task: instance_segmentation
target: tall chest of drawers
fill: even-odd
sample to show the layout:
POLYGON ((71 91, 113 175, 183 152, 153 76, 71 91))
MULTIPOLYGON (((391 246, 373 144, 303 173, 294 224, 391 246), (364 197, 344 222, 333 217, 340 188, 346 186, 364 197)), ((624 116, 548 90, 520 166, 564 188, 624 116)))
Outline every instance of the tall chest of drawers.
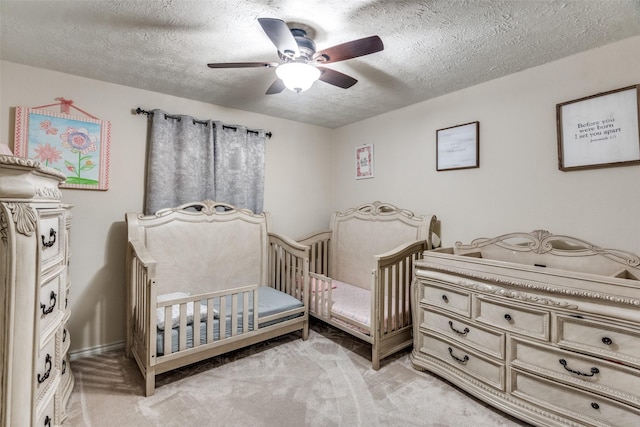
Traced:
POLYGON ((68 297, 70 286, 68 271, 69 265, 70 206, 62 203, 59 185, 66 178, 63 174, 31 159, 0 155, 0 310, 0 420, 0 426, 52 426, 61 425, 66 415, 65 410, 74 382, 68 358, 70 336, 66 326, 69 318, 68 297))
POLYGON ((412 287, 414 346, 411 358, 414 368, 433 372, 497 408, 535 425, 546 426, 640 426, 640 257, 627 252, 600 248, 582 240, 538 230, 531 233, 513 233, 490 239, 476 239, 469 244, 425 252, 424 259, 415 261, 415 277, 412 287))

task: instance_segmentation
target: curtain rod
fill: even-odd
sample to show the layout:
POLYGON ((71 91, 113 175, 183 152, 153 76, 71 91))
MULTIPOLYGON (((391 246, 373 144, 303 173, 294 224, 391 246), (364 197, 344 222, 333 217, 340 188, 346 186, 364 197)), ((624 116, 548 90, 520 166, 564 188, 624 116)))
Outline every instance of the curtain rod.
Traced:
MULTIPOLYGON (((152 116, 154 112, 150 111, 144 110, 139 107, 135 110, 135 114, 143 114, 148 116, 152 116)), ((179 116, 173 116, 165 113, 165 119, 168 118, 181 120, 179 116)), ((193 124, 206 124, 208 121, 200 121, 193 118, 193 124)), ((230 129, 237 130, 236 126, 223 125, 223 129, 230 129)), ((258 134, 260 132, 253 130, 247 129, 247 133, 258 134)), ((268 139, 272 137, 272 132, 266 132, 265 135, 268 139)))

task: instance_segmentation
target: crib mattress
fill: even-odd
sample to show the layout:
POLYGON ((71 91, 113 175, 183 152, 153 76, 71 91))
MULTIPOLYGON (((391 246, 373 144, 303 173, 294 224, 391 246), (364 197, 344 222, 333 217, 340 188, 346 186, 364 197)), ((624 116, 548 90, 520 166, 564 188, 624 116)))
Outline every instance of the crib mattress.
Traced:
MULTIPOLYGON (((267 286, 260 286, 258 289, 258 318, 266 317, 294 309, 300 308, 304 306, 302 302, 290 295, 267 286)), ((249 324, 245 332, 243 322, 243 316, 244 310, 242 298, 238 298, 237 323, 237 334, 254 330, 253 319, 253 293, 249 293, 249 324)), ((223 337, 230 337, 232 325, 231 314, 226 315, 225 319, 214 318, 213 335, 214 341, 220 339, 220 321, 222 320, 224 332, 223 337)), ((157 328, 157 347, 156 351, 158 356, 164 355, 164 331, 157 328)), ((178 351, 179 347, 179 327, 171 329, 172 352, 178 351)), ((261 324, 261 328, 281 322, 302 316, 304 314, 300 313, 295 315, 285 317, 261 324)), ((188 324, 186 330, 187 348, 193 348, 193 324, 188 324)), ((200 344, 206 344, 207 321, 200 322, 200 344)), ((231 298, 227 298, 226 304, 226 312, 231 313, 231 307, 232 303, 231 298)), ((219 300, 217 298, 213 306, 219 313, 219 300)))
MULTIPOLYGON (((346 325, 370 336, 371 326, 371 295, 370 291, 353 285, 335 280, 332 280, 332 287, 331 291, 332 305, 330 311, 333 320, 346 325)), ((312 293, 311 302, 311 307, 314 307, 315 293, 312 293)), ((385 312, 385 330, 387 317, 385 312)), ((391 318, 395 319, 395 313, 393 313, 391 318)), ((391 298, 392 306, 395 299, 391 298)), ((385 304, 389 301, 385 298, 385 304)))

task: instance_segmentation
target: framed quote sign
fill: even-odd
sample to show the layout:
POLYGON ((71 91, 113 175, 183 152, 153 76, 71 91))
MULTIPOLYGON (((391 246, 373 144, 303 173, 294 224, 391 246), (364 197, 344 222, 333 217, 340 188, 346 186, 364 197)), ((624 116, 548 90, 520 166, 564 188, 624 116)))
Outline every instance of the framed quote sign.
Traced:
POLYGON ((356 173, 355 178, 357 179, 374 178, 374 167, 373 148, 373 144, 367 144, 355 148, 355 171, 356 173))
POLYGON ((635 85, 559 104, 556 105, 559 170, 566 171, 640 164, 640 147, 639 86, 635 85))
POLYGON ((479 121, 469 123, 441 129, 436 131, 436 170, 439 171, 460 169, 475 168, 479 168, 479 121))

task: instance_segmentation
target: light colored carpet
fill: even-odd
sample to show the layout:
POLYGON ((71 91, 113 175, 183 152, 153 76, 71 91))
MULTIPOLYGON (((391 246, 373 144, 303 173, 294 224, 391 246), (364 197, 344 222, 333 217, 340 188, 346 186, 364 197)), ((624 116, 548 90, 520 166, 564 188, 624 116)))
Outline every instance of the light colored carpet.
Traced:
POLYGON ((138 426, 208 426, 215 427, 256 426, 471 426, 475 427, 522 426, 526 424, 489 407, 436 376, 415 370, 411 365, 408 350, 383 360, 381 369, 377 372, 371 369, 370 346, 338 330, 320 323, 312 322, 309 341, 304 342, 295 333, 158 376, 155 396, 143 397, 143 380, 134 362, 125 358, 122 352, 112 352, 73 361, 72 366, 76 381, 67 409, 68 416, 63 427, 138 426))

